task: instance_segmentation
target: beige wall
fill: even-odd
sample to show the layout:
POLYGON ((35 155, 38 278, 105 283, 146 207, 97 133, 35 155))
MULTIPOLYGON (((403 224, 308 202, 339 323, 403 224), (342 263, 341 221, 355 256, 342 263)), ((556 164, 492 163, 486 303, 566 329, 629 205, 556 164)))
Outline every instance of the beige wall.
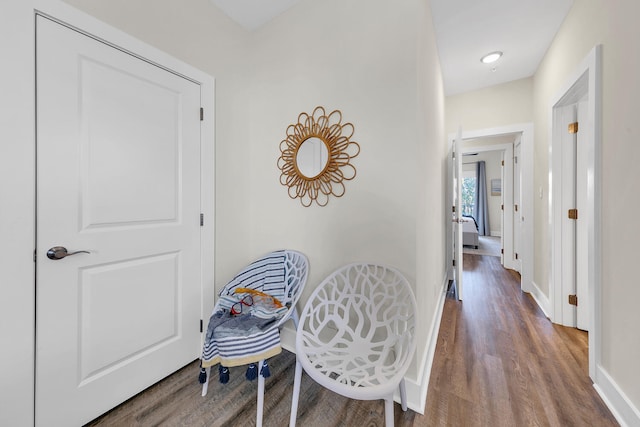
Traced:
POLYGON ((532 97, 532 78, 526 78, 474 91, 446 97, 445 103, 446 107, 445 128, 447 134, 455 133, 460 125, 464 131, 491 128, 516 124, 533 122, 532 97))
POLYGON ((445 236, 441 226, 443 222, 445 139, 443 133, 443 99, 440 73, 429 11, 424 2, 417 0, 404 1, 401 6, 381 0, 360 0, 346 3, 341 0, 329 0, 322 2, 306 1, 276 19, 254 34, 250 110, 251 148, 247 155, 250 186, 249 253, 259 254, 276 247, 298 248, 309 256, 311 267, 309 280, 302 303, 322 279, 338 267, 350 262, 365 261, 384 263, 398 267, 414 286, 421 306, 419 355, 421 359, 444 275, 444 254, 445 236), (326 207, 302 207, 299 201, 290 199, 285 188, 279 182, 280 171, 276 166, 280 141, 285 138, 287 125, 296 122, 299 112, 311 113, 316 105, 342 110, 344 120, 355 125, 354 140, 360 144, 360 154, 352 161, 357 170, 357 178, 346 183, 346 194, 341 198, 331 198, 326 207), (318 40, 311 34, 323 34, 318 40))
MULTIPOLYGON (((602 312, 602 348, 601 362, 604 369, 636 408, 640 408, 640 341, 637 330, 640 320, 640 312, 635 306, 640 297, 637 272, 634 267, 637 260, 640 229, 622 218, 626 214, 640 210, 640 199, 634 196, 640 174, 637 163, 640 159, 640 131, 638 127, 640 90, 638 79, 640 72, 640 51, 637 45, 640 35, 637 19, 640 14, 640 2, 633 0, 580 0, 575 3, 534 77, 535 151, 534 187, 543 186, 546 195, 548 188, 548 144, 550 103, 578 65, 596 44, 603 44, 602 73, 602 147, 601 151, 602 183, 602 230, 602 299, 600 305, 602 312)), ((536 281, 544 282, 548 276, 547 254, 549 249, 548 243, 544 237, 548 232, 547 203, 536 204, 536 281)))
MULTIPOLYGON (((444 98, 431 15, 426 1, 408 0, 401 5, 382 0, 357 0, 346 3, 340 0, 304 1, 254 33, 245 33, 206 0, 190 0, 183 2, 142 0, 138 1, 65 0, 71 4, 215 76, 216 81, 216 286, 220 286, 244 265, 265 252, 279 248, 295 248, 308 255, 312 267, 302 303, 321 279, 343 264, 358 261, 380 262, 398 267, 414 286, 421 310, 418 360, 422 359, 445 272, 445 248, 444 211, 446 164, 446 143, 443 130, 444 98), (288 125, 295 122, 300 111, 311 112, 316 105, 342 110, 345 120, 355 124, 354 140, 361 145, 361 154, 353 160, 358 176, 346 184, 346 195, 331 199, 327 207, 302 207, 280 184, 276 159, 288 125)), ((414 363, 413 376, 419 373, 414 363)))

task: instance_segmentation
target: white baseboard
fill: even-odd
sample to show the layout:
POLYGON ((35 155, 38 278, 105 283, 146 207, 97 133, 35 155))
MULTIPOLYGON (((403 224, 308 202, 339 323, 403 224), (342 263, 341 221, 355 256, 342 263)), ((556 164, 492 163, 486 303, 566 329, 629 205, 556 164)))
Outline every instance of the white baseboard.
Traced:
MULTIPOLYGON (((405 377, 405 382, 408 408, 420 414, 424 414, 428 387, 440 326, 449 281, 445 274, 434 315, 431 323, 432 327, 428 335, 425 347, 424 355, 421 361, 418 361, 419 373, 419 381, 405 377)), ((400 396, 397 391, 393 397, 396 402, 400 403, 400 396)))
POLYGON ((550 318, 550 303, 548 298, 540 289, 535 282, 531 281, 530 293, 533 298, 536 302, 547 318, 550 318))
POLYGON ((493 237, 501 237, 501 231, 490 231, 490 236, 493 237))
POLYGON ((294 326, 293 321, 287 321, 282 328, 280 332, 280 337, 281 343, 281 347, 295 354, 295 349, 296 331, 294 326))
POLYGON ((640 426, 640 412, 600 364, 596 368, 596 377, 593 386, 612 413, 618 422, 623 427, 635 427, 640 426))

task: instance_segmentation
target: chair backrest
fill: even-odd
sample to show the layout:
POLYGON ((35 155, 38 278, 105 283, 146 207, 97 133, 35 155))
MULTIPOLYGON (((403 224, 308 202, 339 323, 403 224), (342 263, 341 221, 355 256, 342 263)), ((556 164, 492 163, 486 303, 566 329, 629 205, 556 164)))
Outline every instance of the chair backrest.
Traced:
POLYGON ((406 373, 415 351, 415 319, 417 308, 412 289, 401 273, 390 267, 371 264, 350 264, 339 269, 326 278, 314 291, 303 309, 296 337, 296 353, 306 372, 322 385, 346 396, 357 399, 378 398, 382 395, 392 393, 406 373))
POLYGON ((264 292, 276 298, 283 304, 290 308, 281 319, 279 324, 287 320, 293 310, 305 286, 308 275, 308 259, 304 254, 293 250, 279 250, 270 253, 253 262, 246 267, 224 286, 218 295, 233 295, 238 288, 248 288, 264 292))

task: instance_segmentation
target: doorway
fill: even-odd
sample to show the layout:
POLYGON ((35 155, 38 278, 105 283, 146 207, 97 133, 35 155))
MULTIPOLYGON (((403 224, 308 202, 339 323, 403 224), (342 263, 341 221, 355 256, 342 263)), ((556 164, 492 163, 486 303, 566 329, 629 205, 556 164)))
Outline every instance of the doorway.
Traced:
POLYGON ((462 145, 463 161, 463 201, 465 190, 465 184, 473 180, 475 192, 467 198, 472 200, 471 209, 463 209, 462 215, 468 220, 464 225, 465 234, 463 241, 465 245, 463 249, 464 253, 495 256, 500 257, 500 262, 504 265, 505 254, 510 253, 504 250, 506 241, 513 242, 515 229, 508 224, 505 226, 505 213, 504 206, 512 205, 513 189, 512 182, 505 182, 512 179, 511 165, 505 165, 512 157, 514 136, 508 136, 480 138, 472 140, 464 140, 462 145), (475 230, 478 235, 476 244, 469 238, 475 230))
MULTIPOLYGON (((518 206, 518 212, 520 235, 520 246, 517 259, 513 250, 513 238, 504 241, 505 252, 514 256, 507 256, 503 264, 506 268, 515 269, 519 266, 521 275, 521 287, 522 291, 531 293, 534 298, 539 299, 542 294, 533 283, 533 191, 524 191, 533 188, 533 123, 525 123, 495 128, 491 128, 467 131, 461 131, 460 140, 464 141, 503 137, 510 138, 502 141, 502 148, 494 142, 493 146, 487 146, 486 142, 482 143, 470 151, 478 151, 482 149, 486 151, 505 150, 511 150, 506 156, 513 158, 513 150, 515 138, 519 135, 519 145, 520 155, 518 160, 520 175, 520 202, 518 206), (518 266, 514 265, 518 260, 518 266)), ((453 231, 455 222, 447 223, 448 235, 452 236, 448 243, 447 253, 452 257, 448 260, 450 280, 454 278, 453 231)), ((513 196, 513 179, 505 179, 502 191, 513 196), (508 184, 509 189, 505 189, 508 184)), ((502 225, 513 231, 514 215, 506 215, 502 225)), ((505 162, 505 173, 513 177, 513 162, 505 162)), ((449 141, 451 147, 456 138, 456 134, 450 134, 449 141)), ((513 202, 511 198, 509 212, 513 209, 513 202)), ((449 191, 449 197, 452 197, 453 192, 449 191)), ((452 205, 454 200, 450 199, 452 205)))
POLYGON ((589 353, 589 376, 595 379, 600 351, 600 321, 599 298, 601 285, 599 280, 601 256, 600 251, 600 218, 599 214, 600 196, 600 171, 598 166, 600 153, 600 110, 601 106, 600 69, 601 46, 596 46, 582 62, 553 100, 550 106, 551 136, 549 162, 549 236, 550 250, 549 295, 552 322, 577 328, 577 307, 569 303, 569 295, 577 295, 577 306, 586 312, 586 318, 581 315, 581 327, 589 331, 588 341, 589 353))

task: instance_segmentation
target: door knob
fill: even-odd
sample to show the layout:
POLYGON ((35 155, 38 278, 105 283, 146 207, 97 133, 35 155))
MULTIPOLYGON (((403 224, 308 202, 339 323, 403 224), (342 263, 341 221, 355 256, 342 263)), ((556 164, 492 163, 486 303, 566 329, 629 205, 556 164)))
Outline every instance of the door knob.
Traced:
POLYGON ((89 254, 91 252, 83 250, 72 252, 68 252, 66 248, 61 246, 57 246, 50 248, 47 252, 47 257, 52 260, 57 260, 62 259, 68 256, 80 253, 85 253, 89 254))

